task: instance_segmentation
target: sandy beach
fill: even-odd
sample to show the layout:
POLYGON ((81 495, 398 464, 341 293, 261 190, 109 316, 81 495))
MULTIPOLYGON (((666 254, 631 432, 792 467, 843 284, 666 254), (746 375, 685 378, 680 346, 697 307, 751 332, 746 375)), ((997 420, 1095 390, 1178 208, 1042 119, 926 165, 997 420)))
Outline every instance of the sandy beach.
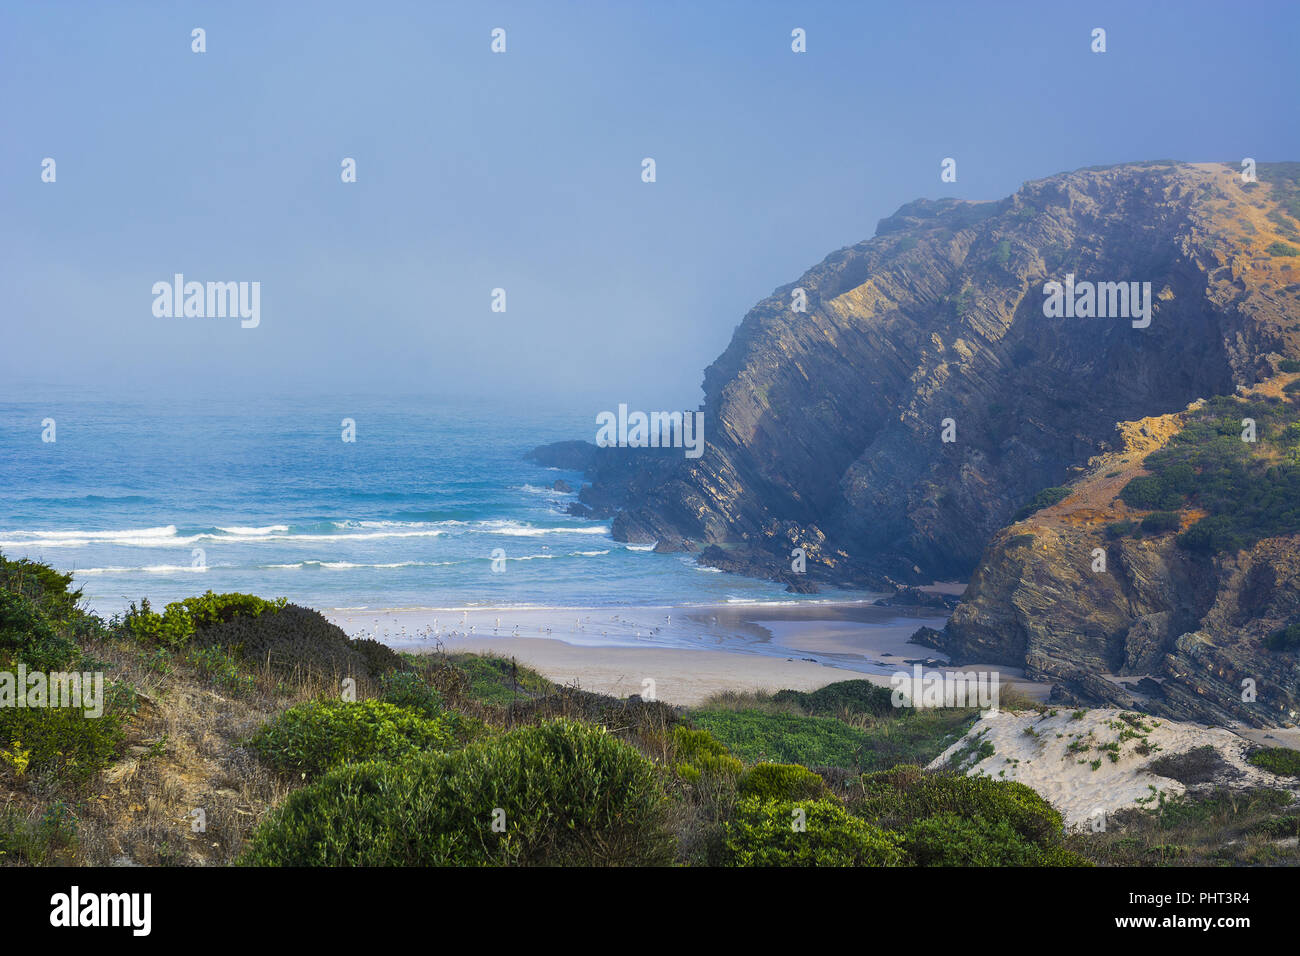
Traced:
MULTIPOLYGON (((352 636, 374 638, 403 651, 476 651, 512 656, 558 683, 618 696, 653 693, 659 700, 690 707, 723 690, 814 689, 839 680, 865 678, 887 686, 890 675, 919 663, 945 671, 946 658, 935 650, 906 642, 919 626, 942 627, 944 612, 914 608, 884 608, 865 603, 792 603, 682 607, 443 609, 338 609, 326 615, 352 636)), ((993 666, 1003 682, 1036 699, 1045 699, 1049 686, 1023 680, 1020 670, 993 666)))

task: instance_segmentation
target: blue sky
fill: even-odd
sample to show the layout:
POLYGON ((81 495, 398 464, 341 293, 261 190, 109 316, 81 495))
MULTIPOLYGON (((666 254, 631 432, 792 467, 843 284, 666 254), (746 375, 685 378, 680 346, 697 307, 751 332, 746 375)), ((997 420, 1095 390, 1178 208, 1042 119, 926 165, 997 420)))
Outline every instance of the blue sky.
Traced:
POLYGON ((7 3, 0 13, 0 286, 6 295, 0 393, 27 399, 90 385, 104 393, 223 395, 420 392, 560 408, 695 407, 703 368, 719 354, 748 307, 836 249, 871 236, 878 220, 916 197, 1000 198, 1029 180, 1081 166, 1170 157, 1191 160, 1300 160, 1295 53, 1300 16, 1297 3, 693 3, 7 3), (189 279, 261 281, 262 325, 245 331, 236 320, 156 319, 150 287, 178 271, 189 279), (342 157, 357 159, 358 183, 340 183, 342 157), (940 183, 939 162, 956 157, 958 182, 940 183), (489 52, 492 28, 507 30, 507 53, 489 52), (1092 28, 1107 29, 1107 53, 1089 51, 1092 28), (492 288, 507 289, 507 313, 489 311, 492 288), (806 29, 808 53, 790 52, 792 28, 806 29), (207 53, 191 53, 191 28, 206 29, 207 53), (40 182, 42 158, 57 160, 57 183, 40 182), (658 182, 640 182, 644 156, 656 158, 658 182))

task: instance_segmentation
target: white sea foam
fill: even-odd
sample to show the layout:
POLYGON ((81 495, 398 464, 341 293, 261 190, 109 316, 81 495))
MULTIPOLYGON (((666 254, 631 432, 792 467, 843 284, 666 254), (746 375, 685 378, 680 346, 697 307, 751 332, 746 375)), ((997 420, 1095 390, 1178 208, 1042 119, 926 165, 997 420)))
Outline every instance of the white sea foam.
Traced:
POLYGON ((151 565, 138 567, 114 567, 78 569, 71 572, 74 576, 127 573, 151 573, 160 574, 183 573, 202 573, 208 570, 206 566, 180 565, 151 565))
POLYGON ((479 533, 528 537, 552 534, 609 534, 609 527, 605 525, 578 527, 538 527, 511 520, 480 521, 471 529, 479 533))

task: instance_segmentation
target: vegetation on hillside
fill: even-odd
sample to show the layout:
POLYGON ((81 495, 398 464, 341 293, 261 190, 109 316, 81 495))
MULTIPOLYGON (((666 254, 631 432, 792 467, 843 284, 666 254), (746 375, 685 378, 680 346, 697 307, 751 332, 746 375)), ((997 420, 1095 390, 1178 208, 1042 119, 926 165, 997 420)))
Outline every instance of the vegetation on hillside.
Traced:
POLYGON ((1111 841, 1088 845, 1065 833, 1059 814, 1022 784, 921 770, 969 727, 974 711, 895 708, 888 690, 859 679, 839 682, 816 691, 721 695, 692 711, 638 698, 622 700, 553 684, 524 666, 486 655, 399 655, 374 642, 355 641, 311 610, 247 595, 210 593, 154 611, 143 601, 120 620, 104 621, 82 612, 68 577, 39 564, 0 560, 0 669, 65 667, 107 672, 111 694, 99 719, 68 708, 0 709, 0 862, 33 864, 122 862, 269 865, 1077 865, 1122 854, 1111 841))
MULTIPOLYGON (((1145 465, 1150 475, 1133 479, 1121 490, 1121 499, 1130 507, 1152 511, 1139 526, 1144 533, 1158 534, 1176 531, 1180 526, 1178 515, 1192 510, 1205 513, 1177 536, 1177 545, 1194 553, 1215 554, 1247 548, 1263 538, 1300 532, 1300 404, 1294 391, 1287 399, 1274 398, 1249 401, 1228 397, 1214 398, 1190 414, 1187 424, 1162 448, 1147 457, 1145 465), (1250 431, 1248 419, 1254 422, 1253 442, 1250 431)), ((1133 525, 1108 529, 1113 537, 1134 533, 1133 525)))

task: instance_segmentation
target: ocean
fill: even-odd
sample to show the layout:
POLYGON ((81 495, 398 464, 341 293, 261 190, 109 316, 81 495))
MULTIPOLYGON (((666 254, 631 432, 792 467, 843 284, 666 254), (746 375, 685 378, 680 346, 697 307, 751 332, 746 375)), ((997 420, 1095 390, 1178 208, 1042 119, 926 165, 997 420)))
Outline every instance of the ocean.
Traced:
POLYGON ((608 522, 571 517, 564 510, 576 496, 552 490, 557 478, 579 488, 582 476, 526 462, 522 454, 543 442, 595 436, 592 412, 517 412, 417 398, 343 398, 335 396, 221 403, 180 397, 165 403, 65 397, 55 401, 0 403, 0 553, 44 561, 73 575, 89 606, 107 618, 146 596, 155 606, 208 590, 250 592, 324 609, 673 606, 818 602, 869 598, 854 591, 796 597, 779 585, 699 568, 691 556, 654 554, 651 545, 629 545, 612 539, 608 522), (344 418, 355 422, 355 441, 343 441, 344 418))

